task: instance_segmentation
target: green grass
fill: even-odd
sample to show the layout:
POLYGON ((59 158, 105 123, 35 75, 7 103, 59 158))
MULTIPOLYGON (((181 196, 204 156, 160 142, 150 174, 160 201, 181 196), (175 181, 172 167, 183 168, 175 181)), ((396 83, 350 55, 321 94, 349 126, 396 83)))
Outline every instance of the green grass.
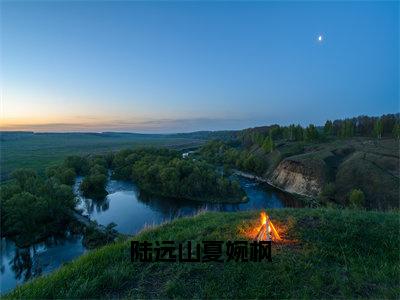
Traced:
POLYGON ((104 134, 92 133, 27 133, 2 133, 0 145, 0 162, 1 168, 0 172, 1 180, 7 179, 10 173, 17 168, 30 168, 41 173, 49 166, 59 163, 68 155, 80 155, 102 153, 127 148, 138 147, 143 146, 170 147, 178 149, 194 147, 200 145, 203 141, 196 139, 163 135, 149 135, 108 133, 104 134))
MULTIPOLYGON (((298 209, 269 210, 272 219, 280 230, 286 242, 273 245, 273 262, 253 263, 236 262, 220 263, 130 263, 129 241, 119 242, 91 252, 68 264, 48 276, 38 278, 15 289, 8 297, 19 298, 85 298, 108 297, 159 298, 331 298, 400 298, 399 271, 400 260, 399 253, 399 214, 390 213, 342 210, 298 209)), ((240 240, 249 238, 247 233, 259 223, 259 211, 234 213, 204 213, 192 218, 183 218, 162 226, 145 230, 134 239, 153 241, 170 240, 180 241, 227 240, 240 240)))

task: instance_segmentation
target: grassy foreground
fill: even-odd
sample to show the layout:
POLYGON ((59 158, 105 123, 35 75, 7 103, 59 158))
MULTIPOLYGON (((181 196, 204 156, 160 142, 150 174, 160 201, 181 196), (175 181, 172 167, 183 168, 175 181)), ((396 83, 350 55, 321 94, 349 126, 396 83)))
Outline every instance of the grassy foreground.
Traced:
MULTIPOLYGON (((357 297, 380 298, 400 298, 399 213, 388 213, 341 210, 282 209, 268 212, 286 242, 273 245, 273 262, 252 263, 248 262, 208 263, 130 263, 129 242, 123 241, 92 251, 48 276, 38 278, 14 290, 6 297, 27 298, 82 298, 115 297, 156 298, 162 297, 183 298, 215 297, 220 298, 334 298, 352 298, 357 297)), ((161 226, 145 230, 134 239, 153 241, 172 240, 176 241, 233 240, 251 239, 252 230, 259 224, 259 211, 234 213, 203 213, 192 218, 183 218, 161 226)))

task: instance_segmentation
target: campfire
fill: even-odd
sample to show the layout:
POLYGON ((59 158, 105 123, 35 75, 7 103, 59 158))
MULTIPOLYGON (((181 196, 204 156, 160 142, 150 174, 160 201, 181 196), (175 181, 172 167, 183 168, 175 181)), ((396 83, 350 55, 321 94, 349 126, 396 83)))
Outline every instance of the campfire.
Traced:
POLYGON ((256 240, 259 241, 280 241, 281 239, 275 227, 271 221, 269 217, 265 212, 261 212, 260 218, 261 224, 261 225, 256 236, 256 240))

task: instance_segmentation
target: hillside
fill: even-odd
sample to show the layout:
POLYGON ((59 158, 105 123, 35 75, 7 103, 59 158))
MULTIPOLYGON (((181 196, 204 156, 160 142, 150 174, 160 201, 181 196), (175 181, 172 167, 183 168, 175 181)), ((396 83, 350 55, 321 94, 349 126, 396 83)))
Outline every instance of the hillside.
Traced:
POLYGON ((348 202, 348 196, 351 190, 357 188, 363 191, 366 198, 365 207, 372 209, 387 209, 398 207, 399 185, 400 174, 399 165, 399 142, 394 139, 383 139, 379 140, 367 138, 340 139, 325 143, 306 144, 299 149, 300 154, 287 155, 290 144, 280 144, 275 151, 265 158, 271 160, 274 155, 284 159, 275 168, 269 169, 264 175, 272 180, 273 184, 288 191, 309 196, 316 197, 323 191, 327 184, 331 183, 335 190, 330 197, 334 198, 336 203, 345 206, 348 202))
POLYGON ((386 210, 399 207, 399 185, 400 177, 399 140, 389 137, 378 139, 371 137, 362 137, 340 138, 324 136, 318 140, 312 141, 299 140, 293 141, 282 138, 270 142, 268 132, 266 137, 251 133, 237 142, 210 141, 200 149, 198 156, 210 162, 228 168, 237 169, 260 177, 275 186, 290 193, 303 195, 312 199, 314 203, 344 207, 351 205, 349 195, 355 189, 361 190, 365 198, 361 206, 370 209, 386 210))
MULTIPOLYGON (((15 298, 72 298, 123 297, 146 298, 258 298, 262 297, 281 298, 347 298, 352 297, 375 298, 400 298, 399 281, 399 239, 398 230, 400 223, 399 214, 344 210, 298 209, 284 209, 268 211, 284 241, 273 245, 272 262, 182 263, 131 263, 129 241, 122 241, 91 252, 68 264, 48 276, 36 279, 15 289, 8 297, 15 298)), ((182 218, 156 228, 146 229, 133 239, 138 240, 157 241, 172 240, 177 242, 192 241, 218 240, 222 241, 252 239, 259 224, 259 211, 235 213, 203 213, 192 218, 182 218)))

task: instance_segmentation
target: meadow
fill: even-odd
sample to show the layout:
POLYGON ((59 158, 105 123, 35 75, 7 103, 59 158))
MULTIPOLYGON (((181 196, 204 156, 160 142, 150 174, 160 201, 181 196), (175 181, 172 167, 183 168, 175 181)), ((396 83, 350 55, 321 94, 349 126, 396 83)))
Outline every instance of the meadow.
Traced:
MULTIPOLYGON (((153 262, 130 262, 130 241, 121 241, 90 252, 47 276, 40 277, 12 291, 6 298, 184 298, 349 298, 400 298, 398 245, 400 241, 398 233, 399 223, 398 213, 390 213, 327 209, 279 209, 281 210, 267 210, 283 240, 272 245, 272 262, 225 262, 193 263, 153 262)), ((144 229, 134 240, 154 242, 168 240, 183 242, 190 240, 194 242, 209 241, 252 240, 260 223, 259 210, 250 212, 226 213, 206 212, 190 218, 182 218, 155 228, 144 229)))
POLYGON ((104 153, 125 148, 132 148, 144 146, 165 147, 176 149, 183 149, 196 147, 203 143, 203 139, 193 138, 189 135, 165 135, 118 133, 43 133, 21 132, 1 132, 0 139, 0 163, 1 167, 0 174, 1 181, 6 180, 12 171, 19 168, 29 168, 43 174, 46 167, 58 164, 68 155, 80 155, 104 153))

